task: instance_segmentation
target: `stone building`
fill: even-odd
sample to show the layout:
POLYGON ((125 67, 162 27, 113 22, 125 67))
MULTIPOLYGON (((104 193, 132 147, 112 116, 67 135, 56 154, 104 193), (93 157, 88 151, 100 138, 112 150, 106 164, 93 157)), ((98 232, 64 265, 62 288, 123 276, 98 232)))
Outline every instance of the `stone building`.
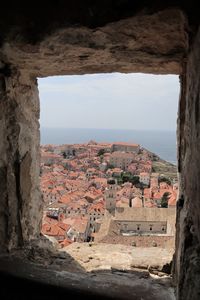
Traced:
POLYGON ((130 152, 129 153, 127 152, 115 151, 117 152, 113 152, 110 157, 110 164, 116 168, 121 168, 119 169, 127 170, 129 166, 134 159, 134 154, 130 152))
POLYGON ((67 232, 67 237, 71 240, 75 242, 75 241, 80 242, 86 242, 88 238, 90 230, 89 221, 89 219, 81 216, 81 217, 72 218, 72 223, 69 230, 67 232))
POLYGON ((122 142, 120 142, 112 144, 111 149, 112 152, 119 151, 123 152, 127 152, 138 153, 140 148, 140 145, 138 144, 134 144, 122 142))
POLYGON ((149 186, 150 182, 150 174, 146 172, 141 172, 139 176, 140 183, 144 183, 142 184, 149 186))
POLYGON ((110 217, 110 222, 108 222, 108 215, 106 222, 107 228, 102 223, 103 230, 100 229, 96 237, 100 243, 118 244, 127 245, 133 245, 137 247, 147 248, 150 247, 155 247, 170 249, 174 249, 175 245, 175 227, 176 211, 175 207, 167 208, 162 208, 128 207, 117 207, 115 211, 115 215, 112 217, 110 217), (98 236, 99 233, 100 239, 98 236))
POLYGON ((157 235, 158 234, 162 234, 167 235, 173 237, 175 242, 175 220, 176 216, 175 211, 175 207, 169 208, 168 209, 164 208, 145 208, 141 207, 136 209, 126 208, 120 208, 116 209, 115 215, 115 219, 118 223, 120 225, 121 231, 130 235, 136 235, 140 234, 145 235, 153 234, 157 235))
POLYGON ((108 212, 112 214, 116 213, 115 212, 116 204, 116 191, 117 187, 116 180, 112 178, 107 180, 107 187, 105 191, 105 207, 108 212))
POLYGON ((159 236, 159 247, 165 247, 166 236, 168 241, 167 247, 174 248, 175 242, 175 229, 176 209, 174 205, 168 208, 148 207, 144 206, 142 198, 137 196, 132 199, 130 197, 131 205, 116 205, 116 183, 114 179, 110 179, 108 182, 108 187, 105 195, 106 209, 105 214, 100 227, 99 234, 95 236, 100 242, 113 243, 114 241, 120 244, 136 242, 135 236, 142 236, 143 242, 140 242, 140 246, 151 247, 152 245, 152 240, 148 241, 147 236, 159 236), (130 237, 125 243, 124 237, 130 237), (102 239, 98 239, 100 235, 102 239), (111 222, 108 222, 109 218, 111 222))

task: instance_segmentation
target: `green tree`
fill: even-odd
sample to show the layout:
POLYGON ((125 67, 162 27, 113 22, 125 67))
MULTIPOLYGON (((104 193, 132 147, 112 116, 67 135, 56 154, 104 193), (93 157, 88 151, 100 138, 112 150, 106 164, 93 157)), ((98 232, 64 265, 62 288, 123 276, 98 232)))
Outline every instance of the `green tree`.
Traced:
POLYGON ((66 159, 67 155, 66 156, 66 152, 63 152, 62 154, 64 159, 66 159))
POLYGON ((153 154, 152 157, 152 161, 158 161, 159 159, 157 155, 153 154))
POLYGON ((123 183, 128 182, 130 182, 131 174, 127 172, 128 173, 125 172, 121 174, 123 175, 121 176, 123 183))
POLYGON ((104 159, 103 155, 100 155, 100 161, 102 164, 103 161, 103 157, 104 159))
POLYGON ((139 176, 132 175, 130 179, 130 181, 133 185, 138 184, 139 184, 139 176))
POLYGON ((108 164, 108 169, 114 169, 114 166, 112 164, 108 164))
POLYGON ((161 200, 161 207, 163 208, 167 208, 168 206, 168 201, 170 197, 170 193, 169 192, 165 192, 162 197, 161 200))
POLYGON ((105 149, 101 149, 99 150, 97 155, 100 156, 104 155, 105 151, 105 149))
POLYGON ((159 184, 161 182, 165 182, 169 185, 171 185, 171 182, 169 178, 167 177, 162 176, 162 177, 159 178, 159 184))
POLYGON ((117 180, 121 183, 129 182, 133 184, 134 185, 139 184, 139 176, 132 175, 130 172, 123 172, 120 177, 118 175, 117 178, 118 176, 117 180))
POLYGON ((123 181, 121 177, 119 176, 115 179, 117 179, 117 184, 119 185, 123 184, 123 181))

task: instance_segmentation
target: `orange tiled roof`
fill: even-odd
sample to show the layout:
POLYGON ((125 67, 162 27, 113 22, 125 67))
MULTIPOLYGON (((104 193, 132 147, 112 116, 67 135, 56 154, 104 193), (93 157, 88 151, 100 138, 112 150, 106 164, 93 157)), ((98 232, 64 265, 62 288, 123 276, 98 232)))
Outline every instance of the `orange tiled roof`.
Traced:
POLYGON ((66 230, 62 228, 57 224, 43 224, 42 227, 42 233, 46 235, 53 236, 65 236, 66 230))
POLYGON ((171 195, 168 201, 168 206, 175 206, 176 204, 177 195, 175 191, 174 190, 171 194, 171 195))
POLYGON ((141 171, 140 176, 150 176, 150 174, 146 172, 142 172, 141 171))

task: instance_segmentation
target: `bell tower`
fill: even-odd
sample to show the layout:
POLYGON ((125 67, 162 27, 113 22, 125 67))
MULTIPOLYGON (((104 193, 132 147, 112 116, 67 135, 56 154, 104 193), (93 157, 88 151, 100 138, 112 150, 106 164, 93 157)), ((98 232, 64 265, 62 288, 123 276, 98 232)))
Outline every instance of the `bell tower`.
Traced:
POLYGON ((110 179, 108 179, 107 182, 108 186, 105 192, 105 199, 106 209, 109 213, 113 214, 115 213, 116 203, 116 193, 117 187, 116 180, 112 178, 110 179))

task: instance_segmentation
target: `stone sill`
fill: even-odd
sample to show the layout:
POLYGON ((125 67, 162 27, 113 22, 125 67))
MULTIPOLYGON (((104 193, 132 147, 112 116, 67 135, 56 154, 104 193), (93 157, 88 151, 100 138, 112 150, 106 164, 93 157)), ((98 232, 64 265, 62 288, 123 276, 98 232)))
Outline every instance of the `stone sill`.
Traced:
POLYGON ((161 277, 151 276, 147 270, 141 270, 125 271, 114 269, 109 271, 103 270, 96 272, 87 272, 76 269, 72 270, 68 257, 57 256, 51 264, 47 262, 49 258, 44 258, 40 263, 31 261, 23 257, 24 253, 16 253, 12 255, 5 255, 0 257, 0 274, 2 279, 0 293, 0 299, 7 299, 22 299, 46 299, 48 294, 48 299, 61 299, 60 294, 65 295, 76 296, 81 295, 81 298, 94 299, 109 299, 160 300, 175 300, 174 291, 170 277, 161 277), (28 296, 24 291, 25 287, 29 289, 28 296), (66 265, 69 266, 68 271, 66 265))

